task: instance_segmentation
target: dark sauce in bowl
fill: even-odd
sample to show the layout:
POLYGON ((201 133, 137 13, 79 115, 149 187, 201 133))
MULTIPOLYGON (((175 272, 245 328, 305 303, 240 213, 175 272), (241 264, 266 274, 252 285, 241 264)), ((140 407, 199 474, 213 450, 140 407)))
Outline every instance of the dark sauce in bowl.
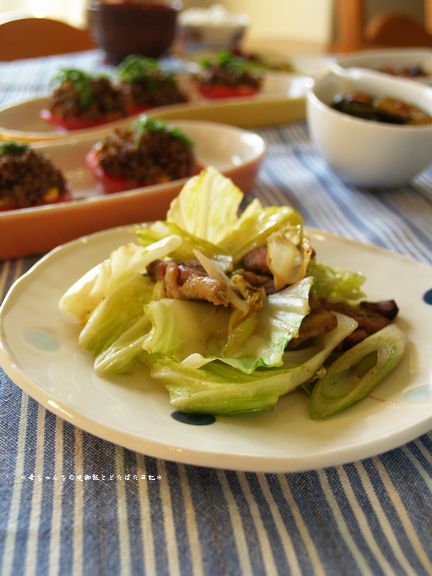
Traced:
POLYGON ((336 110, 358 118, 390 124, 405 125, 423 125, 432 123, 432 117, 424 111, 413 105, 398 99, 387 97, 379 98, 367 93, 359 92, 336 94, 331 103, 331 107, 336 110))

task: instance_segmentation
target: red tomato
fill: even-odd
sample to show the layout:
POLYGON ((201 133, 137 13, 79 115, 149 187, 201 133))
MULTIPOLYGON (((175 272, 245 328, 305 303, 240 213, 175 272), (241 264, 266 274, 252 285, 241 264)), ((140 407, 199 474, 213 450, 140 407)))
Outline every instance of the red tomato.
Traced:
POLYGON ((243 97, 254 96, 259 91, 258 88, 251 87, 247 86, 229 86, 219 85, 213 84, 215 85, 198 85, 197 89, 200 94, 206 98, 211 99, 232 98, 239 97, 243 97))
MULTIPOLYGON (((86 158, 86 162, 91 171, 100 185, 103 191, 108 194, 112 193, 121 192, 155 184, 159 184, 161 182, 155 182, 152 184, 129 180, 121 177, 115 176, 105 173, 99 163, 98 152, 97 150, 90 150, 86 158)), ((190 176, 196 175, 203 169, 202 165, 197 163, 190 176)))
POLYGON ((128 111, 129 115, 134 115, 138 114, 143 113, 155 107, 156 106, 146 105, 140 105, 133 103, 131 103, 128 108, 128 111))
POLYGON ((96 120, 91 120, 79 118, 65 118, 58 116, 52 115, 48 109, 43 109, 40 114, 43 119, 50 124, 63 128, 69 131, 89 128, 93 127, 124 118, 124 116, 120 114, 112 115, 109 118, 96 120))

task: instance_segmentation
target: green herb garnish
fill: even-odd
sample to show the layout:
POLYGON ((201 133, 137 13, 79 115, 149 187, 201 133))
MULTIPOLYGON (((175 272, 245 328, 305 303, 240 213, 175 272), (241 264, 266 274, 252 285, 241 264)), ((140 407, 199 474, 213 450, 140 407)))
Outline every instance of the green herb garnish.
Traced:
POLYGON ((233 54, 227 50, 221 50, 216 56, 214 61, 208 58, 204 58, 200 60, 200 64, 204 69, 208 69, 214 66, 218 66, 224 68, 228 70, 232 73, 236 75, 240 75, 247 71, 250 67, 247 62, 243 59, 233 54))
POLYGON ((137 55, 130 55, 121 63, 118 69, 118 74, 121 81, 130 83, 154 75, 154 73, 160 70, 158 61, 154 59, 144 57, 137 55))
POLYGON ((67 81, 72 81, 79 95, 79 99, 80 107, 84 109, 88 107, 92 99, 91 87, 92 75, 78 69, 71 69, 63 68, 52 79, 52 83, 59 83, 67 81))
POLYGON ((142 138, 145 134, 154 134, 160 132, 164 132, 190 146, 193 146, 193 142, 189 138, 182 130, 177 127, 167 127, 165 123, 158 119, 142 115, 133 125, 136 134, 135 141, 135 147, 138 148, 141 142, 142 138))
POLYGON ((30 147, 26 144, 12 141, 5 141, 0 143, 0 157, 7 154, 18 155, 24 154, 30 147))

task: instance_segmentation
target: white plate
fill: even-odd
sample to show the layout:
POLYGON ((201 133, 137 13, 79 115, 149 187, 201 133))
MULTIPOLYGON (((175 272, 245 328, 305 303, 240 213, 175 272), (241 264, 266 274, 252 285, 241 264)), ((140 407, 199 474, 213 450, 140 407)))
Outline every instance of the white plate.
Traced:
POLYGON ((141 366, 132 376, 100 377, 93 372, 91 357, 77 345, 78 326, 58 312, 57 303, 64 290, 86 270, 107 256, 111 250, 130 239, 130 233, 121 228, 98 233, 58 248, 45 257, 13 286, 0 310, 0 362, 9 376, 24 390, 52 412, 85 430, 107 440, 148 455, 190 464, 252 471, 273 472, 306 470, 342 463, 374 455, 400 445, 429 430, 432 424, 431 333, 432 307, 423 300, 424 293, 432 288, 432 271, 430 267, 396 254, 319 231, 311 231, 312 241, 321 262, 363 271, 367 276, 366 290, 370 299, 395 297, 401 309, 398 323, 408 336, 407 351, 401 364, 366 400, 325 422, 314 422, 308 417, 306 398, 302 392, 294 392, 281 399, 273 411, 245 416, 218 417, 213 424, 199 427, 178 422, 171 417, 173 411, 164 388, 149 379, 141 366))
MULTIPOLYGON (((37 140, 65 138, 71 135, 94 134, 99 134, 110 128, 121 125, 130 119, 122 119, 95 127, 68 132, 51 125, 44 121, 40 116, 41 110, 46 108, 48 97, 40 97, 0 109, 0 134, 3 134, 3 138, 23 140, 37 140)), ((310 77, 284 74, 269 74, 264 77, 261 92, 255 96, 244 98, 234 98, 219 100, 209 100, 199 96, 193 88, 191 77, 187 75, 178 75, 178 82, 190 99, 189 103, 178 105, 161 107, 152 109, 150 113, 154 115, 163 110, 168 110, 172 108, 193 109, 196 105, 210 107, 214 105, 220 106, 223 102, 241 101, 243 106, 248 106, 250 102, 258 101, 271 103, 273 100, 278 101, 282 99, 286 101, 291 99, 304 98, 308 89, 312 87, 313 81, 310 77)))
MULTIPOLYGON (((0 212, 0 259, 47 251, 55 246, 88 233, 119 225, 132 223, 140 219, 150 220, 164 217, 169 204, 185 183, 184 179, 113 194, 102 194, 98 191, 95 179, 85 163, 86 156, 92 145, 100 139, 102 135, 71 136, 69 140, 32 143, 34 150, 45 152, 62 171, 70 187, 74 200, 67 202, 37 207, 0 212)), ((207 122, 177 120, 169 123, 182 129, 194 141, 196 158, 202 166, 213 166, 230 178, 245 192, 252 186, 264 156, 266 147, 262 138, 257 134, 231 126, 207 122)))

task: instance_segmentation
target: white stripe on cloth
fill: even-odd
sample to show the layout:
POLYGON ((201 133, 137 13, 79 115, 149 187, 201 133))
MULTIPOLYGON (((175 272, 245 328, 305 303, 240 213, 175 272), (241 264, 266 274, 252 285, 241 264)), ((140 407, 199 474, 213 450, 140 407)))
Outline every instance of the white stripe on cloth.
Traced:
MULTIPOLYGON (((141 529, 142 545, 142 554, 144 559, 145 575, 151 575, 156 574, 155 559, 155 550, 153 528, 150 511, 150 503, 148 491, 148 482, 139 480, 138 483, 139 493, 139 499, 141 511, 140 515, 142 523, 141 529)), ((147 479, 147 473, 144 456, 140 454, 136 454, 137 470, 138 479, 140 479, 143 474, 147 479)))
POLYGON ((223 494, 226 501, 231 521, 237 553, 241 569, 241 573, 245 575, 249 575, 253 573, 247 545, 247 540, 244 529, 241 516, 237 504, 230 487, 225 472, 217 469, 217 476, 222 489, 223 494))
POLYGON ((321 563, 316 547, 313 540, 310 535, 307 527, 294 498, 288 481, 285 475, 278 475, 278 479, 282 489, 283 494, 293 516, 295 520, 296 526, 300 533, 309 556, 309 559, 312 565, 314 576, 325 576, 325 570, 321 563))
MULTIPOLYGON (((12 494, 4 546, 2 565, 0 573, 5 576, 12 575, 12 564, 14 556, 15 544, 15 539, 17 536, 17 527, 20 508, 21 494, 23 483, 22 477, 25 470, 25 447, 27 436, 28 421, 27 423, 29 397, 23 392, 21 396, 20 410, 19 431, 17 446, 17 452, 12 494)), ((7 279, 10 269, 10 265, 7 261, 0 278, 0 294, 4 293, 7 279)), ((18 259, 14 272, 14 281, 23 273, 23 261, 18 259)))
MULTIPOLYGON (((55 576, 60 573, 60 549, 61 535, 62 513, 63 485, 63 480, 54 482, 53 499, 53 507, 51 523, 51 534, 49 556, 49 576, 55 576)), ((64 427, 62 418, 56 417, 55 424, 55 454, 54 473, 58 478, 62 478, 63 470, 63 456, 64 444, 63 439, 64 427)))
POLYGON ((185 466, 182 464, 178 464, 179 479, 182 486, 186 523, 186 528, 188 535, 188 541, 190 545, 191 555, 191 560, 193 568, 193 574, 197 576, 202 576, 204 574, 203 563, 203 553, 200 542, 196 519, 195 510, 193 503, 190 485, 187 475, 185 466))
POLYGON ((368 545, 370 550, 374 555, 377 562, 381 567, 384 574, 392 574, 392 567, 384 555, 380 545, 374 537, 365 514, 357 499, 351 484, 349 477, 344 468, 341 466, 336 468, 338 474, 346 496, 351 507, 352 512, 356 519, 364 538, 368 545))
MULTIPOLYGON (((119 538, 119 554, 120 576, 128 576, 131 572, 131 559, 128 522, 128 514, 126 496, 126 483, 123 481, 116 481, 117 501, 118 534, 119 538)), ((124 449, 116 444, 115 449, 115 463, 116 475, 120 476, 124 476, 124 449)))
POLYGON ((419 560, 423 565, 427 573, 430 573, 432 568, 431 563, 417 535, 417 533, 411 521, 398 492, 395 487, 382 462, 376 457, 372 459, 375 466, 382 481, 386 487, 388 494, 399 517, 410 542, 419 560))
POLYGON ((293 542, 291 537, 285 526, 277 504, 273 496, 266 480, 265 475, 261 474, 257 474, 257 478, 264 496, 268 504, 276 528, 280 536, 287 563, 290 568, 290 574, 294 575, 301 575, 301 570, 293 542))
POLYGON ((24 485, 21 477, 25 470, 25 448, 28 424, 27 422, 29 399, 26 393, 22 393, 20 408, 20 415, 19 432, 17 448, 17 457, 12 495, 5 539, 2 566, 0 572, 3 576, 13 576, 12 567, 15 547, 15 540, 18 536, 18 532, 17 527, 20 508, 21 494, 24 485))
POLYGON ((354 540, 345 520, 332 489, 329 483, 326 472, 320 469, 317 473, 324 495, 331 510, 339 531, 339 533, 353 557, 359 570, 363 574, 369 574, 370 570, 361 551, 354 540))
POLYGON ((25 564, 25 576, 31 576, 37 573, 38 543, 39 529, 41 514, 42 490, 44 479, 44 455, 45 433, 45 419, 46 411, 42 406, 38 405, 36 436, 35 465, 33 473, 36 478, 42 478, 33 481, 33 489, 31 505, 31 510, 29 522, 27 544, 27 556, 25 564))
POLYGON ((386 515, 378 498, 374 487, 361 461, 353 464, 356 468, 364 489, 366 492, 379 522, 382 530, 398 562, 407 575, 408 574, 412 573, 412 568, 408 561, 406 560, 405 555, 401 549, 390 522, 386 515))
MULTIPOLYGON (((255 526, 262 553, 263 562, 266 574, 276 574, 277 572, 272 549, 258 508, 256 500, 251 491, 249 485, 243 472, 238 472, 237 475, 239 483, 245 497, 255 526)), ((293 574, 297 574, 297 572, 293 572, 293 574)))
MULTIPOLYGON (((84 481, 74 481, 74 506, 73 529, 73 576, 78 576, 82 575, 83 569, 83 548, 84 526, 83 501, 84 481)), ((75 449, 74 454, 75 474, 75 478, 80 475, 83 479, 83 433, 77 426, 74 430, 75 449)))
POLYGON ((169 488, 165 465, 163 461, 157 460, 157 466, 158 472, 161 477, 160 486, 161 504, 164 512, 163 517, 163 522, 165 534, 166 549, 168 562, 168 569, 170 576, 176 576, 180 575, 179 556, 175 526, 173 516, 173 509, 171 496, 169 488))

